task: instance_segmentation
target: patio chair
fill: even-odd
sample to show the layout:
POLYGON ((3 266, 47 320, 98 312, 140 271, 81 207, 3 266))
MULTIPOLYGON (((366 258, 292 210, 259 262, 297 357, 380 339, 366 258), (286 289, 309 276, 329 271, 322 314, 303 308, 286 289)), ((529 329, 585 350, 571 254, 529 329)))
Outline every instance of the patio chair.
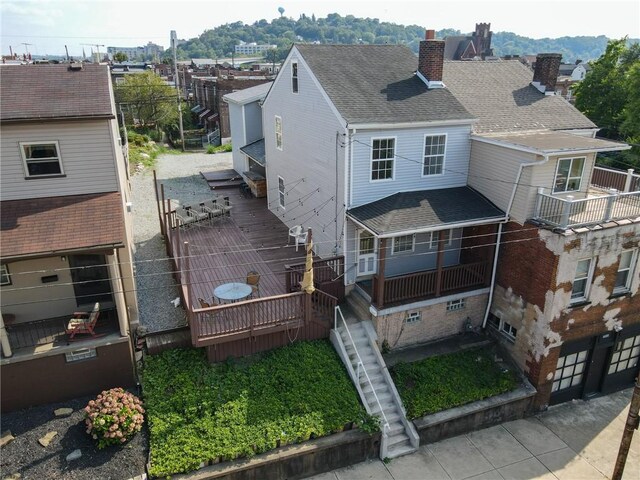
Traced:
POLYGON ((76 334, 89 334, 93 337, 96 337, 95 328, 100 312, 100 306, 99 302, 96 302, 92 311, 90 312, 74 312, 72 317, 68 322, 65 328, 65 333, 69 335, 69 340, 73 340, 76 334))
POLYGON ((247 273, 246 283, 252 287, 252 292, 249 298, 254 298, 254 294, 257 294, 258 298, 260 296, 259 289, 260 273, 256 271, 251 271, 247 273))
POLYGON ((231 212, 230 214, 232 207, 230 201, 228 197, 224 197, 221 202, 218 202, 218 203, 219 208, 221 208, 225 217, 230 218, 231 212))
POLYGON ((209 214, 205 212, 203 212, 201 208, 199 206, 195 207, 190 206, 185 209, 190 217, 194 218, 194 225, 198 225, 198 222, 209 219, 209 214))
POLYGON ((295 225, 289 229, 289 237, 294 237, 295 243, 296 251, 298 251, 298 245, 300 244, 304 245, 306 243, 307 239, 308 232, 304 232, 302 225, 295 225))
POLYGON ((196 220, 193 216, 189 215, 188 211, 183 207, 178 207, 175 211, 175 215, 179 222, 179 227, 183 227, 185 229, 189 228, 195 224, 196 220))
POLYGON ((209 200, 202 203, 202 211, 206 213, 211 223, 215 220, 223 216, 224 214, 222 208, 218 205, 217 200, 209 200))

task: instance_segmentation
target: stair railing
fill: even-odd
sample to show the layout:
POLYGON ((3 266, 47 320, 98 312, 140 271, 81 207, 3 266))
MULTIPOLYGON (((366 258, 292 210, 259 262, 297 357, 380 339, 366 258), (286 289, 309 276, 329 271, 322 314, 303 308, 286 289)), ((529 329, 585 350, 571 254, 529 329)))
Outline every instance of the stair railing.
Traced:
POLYGON ((338 322, 339 324, 338 314, 342 323, 354 349, 357 359, 357 369, 354 373, 351 365, 351 369, 354 374, 359 387, 361 371, 364 374, 366 381, 370 386, 376 402, 380 410, 380 414, 382 417, 382 437, 381 448, 385 451, 381 452, 381 458, 386 458, 387 432, 390 428, 390 426, 374 387, 359 354, 355 343, 339 306, 335 306, 334 328, 337 334, 338 332, 338 322))

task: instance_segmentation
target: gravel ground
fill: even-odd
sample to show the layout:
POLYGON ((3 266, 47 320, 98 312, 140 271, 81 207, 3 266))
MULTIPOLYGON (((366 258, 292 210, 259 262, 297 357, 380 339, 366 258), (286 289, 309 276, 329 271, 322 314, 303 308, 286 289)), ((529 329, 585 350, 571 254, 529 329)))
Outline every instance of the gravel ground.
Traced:
POLYGON ((2 431, 10 431, 16 439, 4 447, 1 452, 0 470, 2 478, 19 478, 23 480, 91 480, 95 479, 108 480, 120 480, 129 479, 144 473, 148 449, 147 435, 144 429, 122 447, 107 447, 99 451, 85 429, 83 409, 94 396, 78 398, 70 401, 31 408, 2 415, 2 431), (41 446, 37 441, 47 433, 54 431, 58 433, 47 447, 41 446), (71 416, 56 418, 53 410, 62 407, 75 409, 71 416), (81 458, 67 462, 66 457, 77 448, 82 452, 81 458))
MULTIPOLYGON (((134 210, 134 241, 136 245, 135 261, 136 265, 136 280, 141 324, 151 332, 178 327, 186 324, 186 315, 181 307, 176 308, 169 302, 179 296, 178 288, 171 273, 171 265, 166 256, 164 243, 161 237, 153 184, 153 172, 148 170, 132 176, 131 181, 134 210)), ((165 196, 185 204, 210 198, 211 192, 199 172, 232 168, 232 158, 231 153, 212 154, 192 153, 177 155, 161 155, 158 159, 156 170, 158 180, 165 184, 165 196)))

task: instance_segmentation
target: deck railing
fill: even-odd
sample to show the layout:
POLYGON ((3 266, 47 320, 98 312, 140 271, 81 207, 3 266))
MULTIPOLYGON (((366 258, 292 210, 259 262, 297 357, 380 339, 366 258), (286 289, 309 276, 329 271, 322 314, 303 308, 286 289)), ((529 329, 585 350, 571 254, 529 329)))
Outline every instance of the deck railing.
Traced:
MULTIPOLYGON (((313 261, 314 284, 315 288, 323 291, 335 297, 340 301, 344 298, 344 256, 337 256, 326 259, 318 260, 313 261)), ((285 275, 286 291, 291 292, 299 290, 299 285, 303 278, 305 267, 304 263, 285 266, 286 271, 285 275)))
POLYGON ((634 169, 623 170, 619 170, 607 167, 595 166, 593 170, 591 181, 591 185, 605 189, 615 189, 620 192, 629 192, 640 191, 640 174, 634 174, 634 169))

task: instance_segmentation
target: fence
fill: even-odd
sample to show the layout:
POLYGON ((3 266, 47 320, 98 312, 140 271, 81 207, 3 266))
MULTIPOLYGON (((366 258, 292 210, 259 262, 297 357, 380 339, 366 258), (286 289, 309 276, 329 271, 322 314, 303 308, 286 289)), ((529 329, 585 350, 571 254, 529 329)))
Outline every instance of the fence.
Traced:
POLYGON ((635 192, 640 191, 640 174, 634 174, 634 169, 629 169, 625 171, 604 167, 595 166, 593 172, 591 182, 592 185, 600 188, 609 189, 615 189, 620 192, 635 192))

